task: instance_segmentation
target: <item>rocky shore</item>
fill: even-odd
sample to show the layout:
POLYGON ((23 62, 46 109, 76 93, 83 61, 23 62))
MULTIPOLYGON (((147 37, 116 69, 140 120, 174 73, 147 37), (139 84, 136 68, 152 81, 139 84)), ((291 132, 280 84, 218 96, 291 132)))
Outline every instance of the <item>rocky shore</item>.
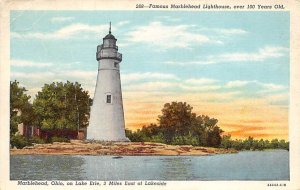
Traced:
POLYGON ((95 142, 87 141, 73 140, 69 143, 63 142, 55 142, 52 144, 36 144, 32 146, 26 147, 22 149, 11 149, 10 152, 11 155, 26 154, 53 155, 100 155, 129 156, 134 156, 142 155, 146 156, 157 155, 209 155, 216 154, 237 153, 237 151, 232 149, 226 149, 206 147, 201 147, 186 145, 168 145, 160 143, 144 142, 95 142))

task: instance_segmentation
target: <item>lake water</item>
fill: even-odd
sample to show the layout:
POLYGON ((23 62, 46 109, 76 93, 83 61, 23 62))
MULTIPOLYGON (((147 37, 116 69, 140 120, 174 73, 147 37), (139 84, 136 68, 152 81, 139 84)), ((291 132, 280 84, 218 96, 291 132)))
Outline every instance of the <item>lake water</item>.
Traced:
POLYGON ((206 156, 125 156, 122 158, 116 159, 111 156, 81 156, 59 155, 16 155, 10 157, 10 179, 13 180, 289 180, 289 152, 284 150, 276 150, 272 151, 245 151, 234 154, 229 154, 206 156))

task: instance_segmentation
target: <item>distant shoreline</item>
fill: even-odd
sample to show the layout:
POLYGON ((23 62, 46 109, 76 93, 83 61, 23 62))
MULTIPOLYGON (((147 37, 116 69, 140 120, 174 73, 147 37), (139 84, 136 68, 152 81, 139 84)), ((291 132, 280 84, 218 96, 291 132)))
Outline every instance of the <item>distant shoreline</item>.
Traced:
POLYGON ((100 155, 123 156, 164 156, 204 156, 208 155, 221 154, 236 153, 239 151, 232 149, 225 149, 221 148, 205 147, 186 145, 169 145, 160 143, 146 142, 88 142, 77 140, 73 140, 69 143, 63 142, 55 142, 52 144, 36 144, 33 146, 25 147, 22 149, 10 149, 10 155, 100 155))

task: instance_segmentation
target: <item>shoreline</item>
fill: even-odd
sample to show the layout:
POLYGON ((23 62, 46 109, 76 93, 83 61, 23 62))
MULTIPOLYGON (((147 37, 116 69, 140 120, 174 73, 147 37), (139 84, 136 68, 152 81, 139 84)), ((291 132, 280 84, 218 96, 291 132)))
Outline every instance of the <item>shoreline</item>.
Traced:
POLYGON ((55 142, 52 144, 35 144, 32 146, 25 147, 22 149, 10 149, 10 155, 90 155, 99 156, 103 155, 112 156, 204 156, 217 154, 221 154, 238 153, 238 151, 233 149, 226 149, 209 147, 205 147, 186 145, 169 145, 161 143, 145 142, 89 142, 77 140, 72 140, 69 142, 55 142))

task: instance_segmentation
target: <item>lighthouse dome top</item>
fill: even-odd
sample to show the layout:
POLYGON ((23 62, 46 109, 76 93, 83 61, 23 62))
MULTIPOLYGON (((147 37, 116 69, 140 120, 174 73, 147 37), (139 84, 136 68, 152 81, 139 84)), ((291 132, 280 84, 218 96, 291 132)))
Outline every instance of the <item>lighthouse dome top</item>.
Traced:
POLYGON ((115 40, 117 38, 113 37, 115 36, 110 33, 108 34, 103 38, 106 39, 114 39, 115 40))
POLYGON ((116 39, 111 33, 111 21, 110 23, 109 30, 109 34, 108 34, 102 39, 111 39, 116 40, 116 39))

